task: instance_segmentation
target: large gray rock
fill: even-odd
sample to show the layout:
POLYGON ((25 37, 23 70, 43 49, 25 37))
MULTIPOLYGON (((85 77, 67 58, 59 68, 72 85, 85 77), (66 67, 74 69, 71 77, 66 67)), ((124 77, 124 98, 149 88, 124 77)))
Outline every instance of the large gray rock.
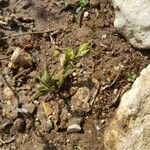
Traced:
POLYGON ((114 25, 119 31, 121 33, 126 37, 127 41, 128 41, 134 46, 138 48, 147 49, 149 49, 150 47, 150 6, 150 1, 148 0, 112 0, 115 10, 115 18, 114 25))
POLYGON ((121 99, 121 102, 117 111, 115 115, 105 133, 105 139, 104 143, 105 143, 106 150, 150 150, 150 64, 147 68, 143 69, 140 75, 136 80, 130 90, 125 93, 121 99))

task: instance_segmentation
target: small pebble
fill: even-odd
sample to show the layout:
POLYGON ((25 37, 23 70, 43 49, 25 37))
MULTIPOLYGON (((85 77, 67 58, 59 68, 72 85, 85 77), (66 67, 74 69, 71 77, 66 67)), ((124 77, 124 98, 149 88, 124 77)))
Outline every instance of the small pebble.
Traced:
POLYGON ((62 100, 61 98, 58 102, 59 107, 62 109, 65 105, 63 98, 62 100))
POLYGON ((48 33, 43 33, 43 38, 47 38, 48 37, 48 33))
POLYGON ((69 93, 72 97, 77 91, 77 88, 75 87, 71 87, 69 91, 69 93))
POLYGON ((49 118, 47 121, 47 124, 51 130, 53 127, 53 123, 49 118))
POLYGON ((83 71, 84 76, 86 73, 87 75, 87 71, 83 71))
POLYGON ((32 102, 36 105, 39 105, 41 103, 37 100, 35 100, 32 102))
POLYGON ((77 75, 76 71, 75 73, 74 71, 72 75, 74 76, 72 77, 74 77, 78 76, 77 75))
POLYGON ((105 121, 103 118, 101 121, 102 124, 106 122, 105 121))
POLYGON ((102 36, 102 40, 106 39, 107 37, 107 35, 105 34, 103 35, 102 36))
POLYGON ((82 64, 81 63, 77 63, 76 66, 77 68, 81 68, 82 66, 82 64))
POLYGON ((73 84, 76 84, 77 83, 76 79, 74 82, 73 80, 73 84))
POLYGON ((34 19, 30 17, 24 17, 23 20, 29 23, 34 21, 34 19))
POLYGON ((81 131, 81 126, 77 124, 73 124, 73 125, 68 126, 67 131, 73 133, 81 131))
POLYGON ((118 89, 114 89, 113 93, 114 93, 115 96, 118 92, 118 89))
POLYGON ((84 18, 87 18, 89 16, 89 12, 85 11, 84 14, 84 18))
POLYGON ((97 124, 96 128, 99 132, 100 128, 97 124))

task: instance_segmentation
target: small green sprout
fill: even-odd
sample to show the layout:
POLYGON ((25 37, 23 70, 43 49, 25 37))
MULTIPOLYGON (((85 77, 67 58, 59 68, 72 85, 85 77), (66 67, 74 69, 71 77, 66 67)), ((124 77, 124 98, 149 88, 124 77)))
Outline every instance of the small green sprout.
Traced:
POLYGON ((88 4, 88 0, 78 0, 77 3, 77 7, 76 12, 78 12, 86 8, 88 4))
POLYGON ((69 48, 69 49, 66 50, 65 59, 62 69, 59 71, 55 78, 58 80, 58 86, 60 89, 63 84, 66 78, 70 75, 75 71, 74 62, 80 58, 86 55, 90 51, 89 46, 89 44, 87 43, 83 43, 85 44, 81 44, 79 48, 75 53, 74 50, 69 48))
POLYGON ((37 86, 37 92, 35 94, 35 98, 37 98, 43 95, 52 90, 53 86, 53 83, 52 76, 49 72, 47 68, 44 68, 43 74, 41 74, 41 75, 37 77, 39 81, 39 84, 37 86))
POLYGON ((85 43, 81 45, 80 46, 75 55, 76 60, 77 59, 82 57, 88 53, 90 52, 89 46, 88 43, 85 43))
POLYGON ((50 74, 47 68, 45 68, 42 75, 38 76, 39 84, 37 86, 37 92, 35 94, 35 98, 39 98, 39 97, 48 93, 49 92, 54 91, 56 92, 60 90, 64 83, 66 79, 70 75, 75 71, 75 67, 74 62, 76 61, 90 52, 89 44, 87 43, 83 43, 85 44, 80 45, 79 49, 75 52, 71 49, 67 49, 65 55, 65 59, 63 65, 60 69, 57 74, 50 74))
POLYGON ((128 74, 127 81, 133 83, 135 80, 137 76, 135 73, 131 72, 129 73, 128 74))

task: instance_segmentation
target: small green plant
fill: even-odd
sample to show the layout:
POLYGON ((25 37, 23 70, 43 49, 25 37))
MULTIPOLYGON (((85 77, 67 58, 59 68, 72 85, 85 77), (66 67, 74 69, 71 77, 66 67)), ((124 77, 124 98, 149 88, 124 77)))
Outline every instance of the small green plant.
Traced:
POLYGON ((76 12, 78 12, 85 9, 87 6, 89 2, 87 1, 89 0, 78 0, 77 3, 77 7, 76 12))
POLYGON ((37 91, 35 95, 35 98, 37 98, 43 95, 52 90, 53 86, 53 82, 52 77, 49 72, 47 68, 44 68, 43 74, 42 74, 37 77, 39 81, 39 84, 37 86, 37 91))
POLYGON ((133 83, 135 80, 137 76, 135 73, 131 72, 129 73, 128 74, 127 81, 133 83))
POLYGON ((76 52, 72 49, 67 49, 65 54, 65 58, 63 62, 63 64, 57 74, 50 74, 50 73, 47 68, 46 69, 45 67, 43 72, 39 77, 38 75, 39 84, 37 86, 37 92, 35 94, 35 98, 39 98, 39 97, 48 93, 49 92, 53 91, 58 92, 61 87, 62 87, 64 83, 66 78, 74 72, 75 68, 74 62, 78 60, 82 57, 86 55, 90 50, 88 43, 83 43, 85 44, 80 45, 79 49, 76 52))

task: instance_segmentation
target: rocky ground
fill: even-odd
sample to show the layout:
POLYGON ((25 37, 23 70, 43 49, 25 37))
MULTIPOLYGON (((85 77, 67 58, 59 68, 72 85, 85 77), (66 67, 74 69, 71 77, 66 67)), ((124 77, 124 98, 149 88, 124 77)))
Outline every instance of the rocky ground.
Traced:
POLYGON ((149 56, 147 52, 138 50, 134 48, 118 33, 113 24, 114 20, 114 10, 112 4, 109 0, 91 0, 84 11, 76 12, 76 1, 68 1, 66 5, 60 0, 53 1, 45 0, 0 0, 0 92, 0 149, 5 150, 59 150, 85 150, 104 150, 104 133, 119 104, 121 96, 128 90, 134 81, 134 77, 139 75, 140 71, 149 64, 149 56), (60 61, 67 48, 77 49, 79 45, 86 42, 90 44, 91 48, 91 52, 86 56, 81 58, 75 65, 75 70, 69 78, 61 90, 55 94, 49 93, 36 99, 33 97, 37 90, 38 81, 37 76, 41 73, 46 65, 50 72, 56 72, 60 65, 60 61))

